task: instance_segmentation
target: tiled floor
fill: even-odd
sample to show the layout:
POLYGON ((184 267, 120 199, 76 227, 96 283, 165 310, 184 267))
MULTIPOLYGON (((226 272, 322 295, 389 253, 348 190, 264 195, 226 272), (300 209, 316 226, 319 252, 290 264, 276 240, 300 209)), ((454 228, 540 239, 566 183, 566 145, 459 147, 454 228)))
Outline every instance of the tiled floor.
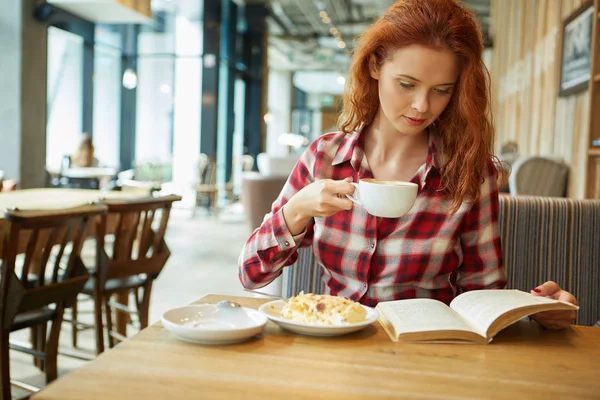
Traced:
MULTIPOLYGON (((156 322, 164 312, 170 308, 187 304, 207 294, 214 293, 237 295, 249 295, 242 290, 237 275, 237 259, 240 251, 249 234, 245 221, 236 214, 232 218, 203 216, 200 212, 192 220, 190 210, 179 209, 173 210, 167 234, 167 242, 172 252, 171 257, 153 287, 150 315, 150 323, 156 322)), ((32 357, 11 350, 11 378, 39 387, 44 385, 44 375, 32 365, 32 357)), ((92 330, 79 333, 80 349, 73 349, 71 345, 71 332, 69 326, 64 326, 61 335, 61 351, 74 352, 87 357, 93 355, 94 343, 92 330)), ((85 363, 72 358, 58 355, 59 376, 66 374, 85 363)), ((11 335, 11 339, 28 341, 28 330, 11 335)), ((23 397, 27 392, 13 388, 13 397, 23 397)), ((90 308, 91 302, 86 303, 81 306, 90 308)))

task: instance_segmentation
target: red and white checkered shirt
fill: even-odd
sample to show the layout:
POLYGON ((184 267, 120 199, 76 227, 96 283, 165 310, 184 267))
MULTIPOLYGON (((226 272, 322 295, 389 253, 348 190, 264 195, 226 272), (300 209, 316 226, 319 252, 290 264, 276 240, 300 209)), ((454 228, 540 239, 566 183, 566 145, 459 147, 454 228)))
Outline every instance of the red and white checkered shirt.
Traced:
POLYGON ((434 134, 430 134, 429 153, 426 162, 411 180, 419 185, 418 197, 412 209, 401 218, 378 218, 367 213, 365 209, 357 205, 347 211, 341 211, 328 218, 313 218, 303 233, 293 237, 287 228, 282 211, 283 205, 302 188, 318 179, 341 180, 349 176, 356 180, 373 177, 365 155, 360 133, 347 134, 336 132, 321 136, 305 151, 291 173, 281 193, 260 227, 251 235, 240 256, 240 280, 245 288, 259 288, 269 283, 281 274, 283 268, 295 262, 297 258, 296 248, 311 246, 317 260, 323 267, 323 278, 326 293, 343 296, 370 306, 382 301, 413 298, 432 298, 448 303, 461 292, 477 289, 504 288, 506 280, 501 258, 501 246, 497 220, 498 214, 498 190, 495 170, 492 163, 484 175, 480 198, 477 202, 464 202, 454 215, 449 214, 450 200, 445 198, 440 191, 440 179, 434 134))

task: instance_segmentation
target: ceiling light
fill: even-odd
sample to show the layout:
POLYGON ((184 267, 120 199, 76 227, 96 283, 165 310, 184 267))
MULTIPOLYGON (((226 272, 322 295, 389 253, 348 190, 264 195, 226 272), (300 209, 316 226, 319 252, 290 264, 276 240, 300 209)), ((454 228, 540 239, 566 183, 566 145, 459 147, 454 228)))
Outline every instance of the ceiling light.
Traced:
POLYGON ((331 23, 331 19, 328 17, 324 17, 322 20, 322 21, 324 24, 328 24, 331 23))
POLYGON ((338 42, 337 44, 340 49, 344 49, 346 47, 346 43, 343 41, 338 42))
POLYGON ((134 69, 128 68, 124 71, 123 75, 122 80, 123 87, 130 90, 135 89, 137 86, 137 74, 134 69))
POLYGON ((330 30, 329 30, 332 35, 337 35, 335 34, 339 33, 338 29, 334 27, 331 27, 330 30))
POLYGON ((328 17, 328 13, 327 12, 323 10, 322 12, 321 10, 319 14, 321 18, 326 18, 328 17))
POLYGON ((340 75, 337 79, 337 83, 341 85, 344 85, 346 83, 346 79, 342 76, 340 75))

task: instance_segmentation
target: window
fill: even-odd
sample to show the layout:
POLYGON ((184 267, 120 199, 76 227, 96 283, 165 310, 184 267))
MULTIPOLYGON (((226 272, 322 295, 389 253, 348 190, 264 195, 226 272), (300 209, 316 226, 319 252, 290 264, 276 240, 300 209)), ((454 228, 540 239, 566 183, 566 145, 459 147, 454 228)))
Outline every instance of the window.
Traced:
POLYGON ((61 163, 63 156, 68 155, 75 151, 82 131, 83 99, 83 37, 54 27, 48 27, 48 55, 47 126, 46 166, 49 171, 54 172, 60 171, 61 163))

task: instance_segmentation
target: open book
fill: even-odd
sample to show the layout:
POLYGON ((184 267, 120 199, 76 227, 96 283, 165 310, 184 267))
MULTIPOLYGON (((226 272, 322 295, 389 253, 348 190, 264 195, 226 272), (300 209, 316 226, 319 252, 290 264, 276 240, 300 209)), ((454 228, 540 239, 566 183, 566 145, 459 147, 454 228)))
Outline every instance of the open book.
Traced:
POLYGON ((413 299, 382 302, 378 304, 376 308, 380 315, 380 322, 392 340, 451 342, 456 341, 462 341, 480 343, 489 343, 497 333, 508 326, 529 315, 544 311, 555 310, 578 310, 579 308, 572 304, 543 297, 534 296, 528 293, 516 290, 475 290, 460 294, 451 302, 450 307, 439 301, 431 299, 413 299))

